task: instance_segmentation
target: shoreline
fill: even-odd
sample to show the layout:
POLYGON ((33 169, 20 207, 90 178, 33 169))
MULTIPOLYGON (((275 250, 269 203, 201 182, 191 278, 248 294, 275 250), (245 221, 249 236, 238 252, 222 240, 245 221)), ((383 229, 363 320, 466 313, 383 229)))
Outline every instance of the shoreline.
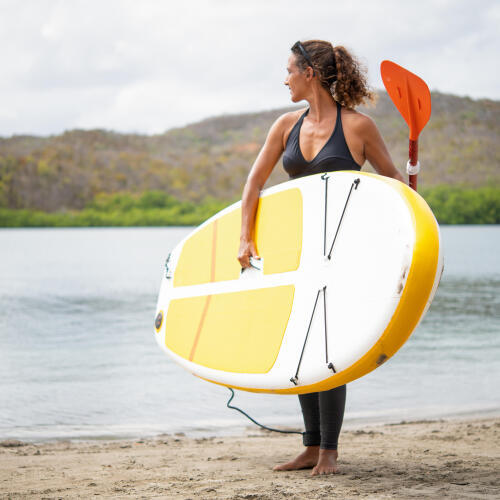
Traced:
POLYGON ((497 498, 500 494, 498 463, 500 456, 500 416, 480 418, 426 420, 372 425, 347 426, 342 432, 339 447, 339 474, 332 476, 310 477, 310 471, 272 472, 272 466, 289 459, 301 450, 301 437, 296 435, 284 435, 253 429, 239 436, 186 437, 183 433, 159 435, 154 438, 75 441, 66 440, 41 443, 0 443, 0 496, 7 498, 86 498, 97 495, 108 497, 221 498, 273 499, 278 498, 321 498, 334 494, 339 498, 437 498, 497 498))
MULTIPOLYGON (((20 434, 14 432, 0 435, 0 449, 2 442, 12 440, 19 441, 27 445, 31 444, 39 445, 63 442, 81 442, 132 441, 142 439, 153 440, 162 436, 180 434, 191 439, 216 438, 234 438, 243 437, 249 433, 260 432, 260 428, 243 417, 238 421, 231 419, 221 425, 196 428, 178 428, 168 431, 162 426, 119 426, 122 431, 112 430, 109 426, 89 425, 94 430, 80 433, 75 429, 81 430, 82 426, 69 426, 58 434, 50 434, 42 436, 33 430, 31 436, 26 436, 27 430, 32 428, 24 427, 20 434)), ((485 408, 482 409, 445 414, 424 414, 410 418, 406 418, 399 415, 392 417, 386 415, 367 417, 346 415, 343 422, 342 431, 363 429, 406 424, 465 421, 493 420, 500 419, 500 408, 485 408)), ((301 431, 303 424, 299 416, 296 422, 284 423, 270 421, 260 422, 268 426, 279 429, 301 431)))

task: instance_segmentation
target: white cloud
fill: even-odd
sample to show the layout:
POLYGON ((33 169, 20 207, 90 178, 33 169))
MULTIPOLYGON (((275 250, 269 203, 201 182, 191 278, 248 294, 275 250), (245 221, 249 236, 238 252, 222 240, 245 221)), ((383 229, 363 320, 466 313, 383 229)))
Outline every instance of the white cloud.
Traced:
POLYGON ((153 0, 62 1, 52 0, 25 0, 21 2, 0 0, 0 53, 3 71, 0 81, 0 135, 19 133, 49 134, 76 127, 110 129, 153 133, 216 114, 274 108, 290 104, 288 91, 282 85, 289 48, 297 39, 324 38, 351 48, 367 64, 372 85, 382 86, 377 70, 382 59, 392 59, 423 77, 432 89, 475 97, 499 98, 500 89, 496 59, 499 47, 500 3, 486 0, 475 5, 465 0, 404 2, 394 0, 362 1, 353 4, 336 0, 308 2, 293 0, 255 1, 223 0, 178 2, 153 0))

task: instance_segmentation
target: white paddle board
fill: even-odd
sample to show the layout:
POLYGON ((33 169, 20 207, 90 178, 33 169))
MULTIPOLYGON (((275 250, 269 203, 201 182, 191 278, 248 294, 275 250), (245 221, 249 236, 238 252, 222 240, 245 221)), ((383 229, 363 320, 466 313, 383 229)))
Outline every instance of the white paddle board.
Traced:
POLYGON ((420 195, 399 181, 373 174, 344 171, 315 175, 283 183, 265 190, 261 194, 256 220, 255 241, 261 260, 252 260, 253 267, 242 272, 237 258, 241 224, 241 201, 224 209, 197 228, 171 251, 161 286, 156 313, 155 336, 159 345, 172 359, 197 376, 218 384, 249 391, 290 394, 326 390, 357 379, 381 365, 403 345, 424 315, 435 294, 443 268, 443 261, 438 224, 429 207, 420 195))

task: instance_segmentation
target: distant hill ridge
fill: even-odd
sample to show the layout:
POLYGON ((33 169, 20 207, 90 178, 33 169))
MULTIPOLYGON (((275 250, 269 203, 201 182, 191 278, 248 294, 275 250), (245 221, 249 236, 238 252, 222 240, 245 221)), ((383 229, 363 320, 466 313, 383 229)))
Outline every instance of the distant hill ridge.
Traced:
MULTIPOLYGON (((283 113, 296 107, 268 111, 215 117, 158 135, 123 134, 104 130, 73 130, 51 137, 17 136, 0 139, 0 207, 33 209, 52 211, 83 208, 99 194, 120 192, 139 193, 154 190, 164 191, 181 200, 198 201, 210 197, 230 202, 239 198, 247 175, 273 121, 283 113)), ((491 185, 500 186, 500 158, 499 137, 500 101, 470 99, 435 92, 432 96, 433 108, 431 119, 420 137, 420 158, 422 169, 419 182, 421 186, 448 184, 476 187, 491 185)), ((406 125, 385 92, 380 92, 376 107, 358 108, 374 118, 398 167, 403 171, 407 160, 408 131, 406 125)), ((268 181, 268 185, 287 180, 279 164, 268 181)), ((363 169, 370 171, 371 167, 366 163, 363 169)))

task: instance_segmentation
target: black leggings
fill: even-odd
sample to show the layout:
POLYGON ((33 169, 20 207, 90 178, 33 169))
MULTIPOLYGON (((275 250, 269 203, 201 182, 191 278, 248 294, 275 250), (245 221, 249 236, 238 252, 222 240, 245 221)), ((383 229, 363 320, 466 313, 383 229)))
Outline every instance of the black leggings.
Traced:
POLYGON ((346 386, 345 385, 326 391, 299 395, 299 399, 302 410, 305 427, 305 432, 303 435, 303 442, 304 446, 318 446, 322 449, 337 450, 338 440, 343 420, 346 396, 346 386))

